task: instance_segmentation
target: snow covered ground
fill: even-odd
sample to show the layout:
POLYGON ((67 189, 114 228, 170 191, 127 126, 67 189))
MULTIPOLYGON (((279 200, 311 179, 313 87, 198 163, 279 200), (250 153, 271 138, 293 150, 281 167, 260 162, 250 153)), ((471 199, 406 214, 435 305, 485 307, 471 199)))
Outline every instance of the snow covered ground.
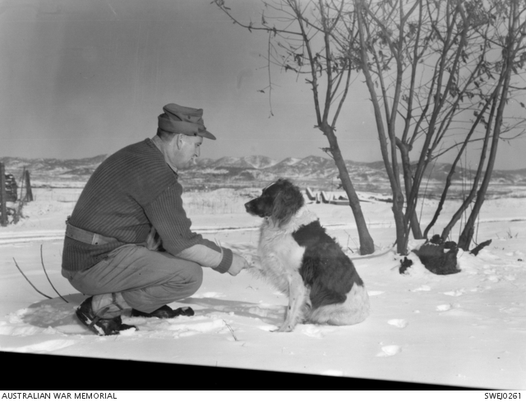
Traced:
MULTIPOLYGON (((355 264, 368 289, 372 310, 370 317, 360 325, 344 327, 321 326, 309 324, 298 325, 293 333, 273 333, 284 317, 286 298, 247 270, 234 278, 205 268, 204 284, 195 295, 172 305, 193 307, 197 315, 166 320, 123 317, 124 322, 138 326, 140 331, 100 338, 84 330, 73 317, 74 310, 84 298, 60 274, 62 239, 66 217, 71 212, 80 189, 35 188, 36 201, 24 206, 24 218, 18 224, 0 228, 0 350, 23 361, 27 356, 61 356, 98 358, 104 361, 126 361, 168 363, 172 366, 237 368, 283 373, 315 374, 325 378, 369 379, 441 386, 500 389, 526 389, 526 198, 489 199, 483 208, 477 234, 478 241, 493 240, 477 257, 464 253, 459 256, 460 274, 436 277, 417 262, 403 276, 398 271, 400 256, 391 251, 375 258, 355 260, 355 264), (52 299, 39 295, 16 269, 15 261, 37 288, 52 299), (62 300, 48 282, 42 264, 56 289, 67 301, 62 300)), ((250 258, 255 255, 259 220, 244 213, 243 203, 247 201, 247 191, 219 190, 209 193, 187 193, 185 203, 195 231, 250 258)), ((310 204, 330 233, 355 257, 351 250, 357 250, 357 236, 350 209, 340 205, 310 204)), ((394 227, 390 205, 362 193, 362 206, 379 253, 390 248, 394 239, 394 227)), ((427 222, 436 201, 425 201, 422 221, 427 222)), ((27 377, 46 370, 39 366, 31 368, 27 377)), ((115 380, 115 388, 127 389, 126 383, 115 380)), ((232 390, 244 386, 231 379, 232 390)), ((273 384, 261 384, 261 389, 274 389, 273 384)), ((57 389, 68 386, 57 381, 57 389)), ((83 372, 80 365, 74 369, 83 372)))

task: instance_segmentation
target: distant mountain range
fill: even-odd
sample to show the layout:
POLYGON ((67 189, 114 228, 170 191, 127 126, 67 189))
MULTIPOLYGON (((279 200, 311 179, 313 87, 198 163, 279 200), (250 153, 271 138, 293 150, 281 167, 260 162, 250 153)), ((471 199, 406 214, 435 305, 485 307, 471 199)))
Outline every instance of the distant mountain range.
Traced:
MULTIPOLYGON (((280 161, 265 156, 254 155, 243 157, 225 157, 218 159, 199 159, 196 165, 180 173, 180 177, 185 187, 196 188, 239 187, 245 186, 256 187, 281 177, 287 177, 301 184, 323 189, 335 189, 339 186, 338 171, 332 159, 316 156, 310 156, 303 158, 287 158, 280 161)), ((100 155, 91 158, 75 159, 30 159, 14 157, 1 157, 0 162, 5 164, 7 173, 11 173, 17 178, 21 177, 24 168, 30 171, 32 179, 40 185, 44 185, 52 183, 85 182, 100 163, 105 159, 107 155, 100 155)), ((377 188, 388 188, 388 180, 383 162, 362 162, 346 161, 346 166, 357 189, 373 191, 377 188)), ((514 185, 526 185, 526 169, 519 170, 497 170, 493 172, 492 179, 493 184, 514 185)), ((443 183, 451 165, 438 163, 426 172, 426 183, 443 183)), ((457 168, 454 179, 457 183, 461 183, 473 177, 474 171, 467 169, 457 168)))

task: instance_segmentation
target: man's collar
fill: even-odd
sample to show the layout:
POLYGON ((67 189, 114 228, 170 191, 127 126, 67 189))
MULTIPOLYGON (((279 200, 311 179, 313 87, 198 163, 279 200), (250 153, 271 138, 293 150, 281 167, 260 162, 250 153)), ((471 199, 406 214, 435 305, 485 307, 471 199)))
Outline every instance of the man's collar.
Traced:
POLYGON ((157 135, 156 135, 152 137, 151 140, 156 147, 163 153, 163 147, 161 138, 157 135))
POLYGON ((166 161, 164 150, 164 147, 162 139, 157 135, 155 135, 155 136, 151 138, 151 140, 156 147, 161 153, 165 159, 166 164, 167 164, 176 175, 178 174, 178 170, 173 166, 167 162, 166 161))

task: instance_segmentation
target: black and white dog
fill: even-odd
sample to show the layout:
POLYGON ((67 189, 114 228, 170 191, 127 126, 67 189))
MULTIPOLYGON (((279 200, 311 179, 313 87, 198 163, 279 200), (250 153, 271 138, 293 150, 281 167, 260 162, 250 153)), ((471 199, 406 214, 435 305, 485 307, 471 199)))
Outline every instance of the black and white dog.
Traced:
POLYGON ((246 212, 264 218, 261 226, 258 251, 261 263, 261 274, 290 298, 284 323, 277 331, 283 332, 292 331, 297 323, 307 322, 336 325, 351 325, 364 321, 369 314, 369 298, 363 282, 351 261, 334 239, 327 235, 315 214, 305 208, 303 196, 298 188, 286 179, 280 179, 263 190, 261 196, 245 203, 246 212))

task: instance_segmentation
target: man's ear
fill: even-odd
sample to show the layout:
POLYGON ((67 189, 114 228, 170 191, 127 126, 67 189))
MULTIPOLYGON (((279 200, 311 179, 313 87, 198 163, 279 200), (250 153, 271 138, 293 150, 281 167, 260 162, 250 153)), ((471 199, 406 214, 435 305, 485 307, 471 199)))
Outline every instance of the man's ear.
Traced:
POLYGON ((177 149, 180 150, 182 148, 184 140, 184 134, 176 134, 176 138, 175 138, 177 149))

